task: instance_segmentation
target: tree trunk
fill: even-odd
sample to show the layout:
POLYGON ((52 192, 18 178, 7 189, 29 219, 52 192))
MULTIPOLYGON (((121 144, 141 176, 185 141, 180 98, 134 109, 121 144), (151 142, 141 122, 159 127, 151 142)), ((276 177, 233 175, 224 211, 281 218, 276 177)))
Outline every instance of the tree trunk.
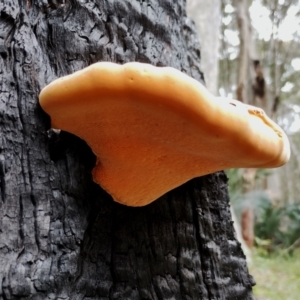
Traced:
MULTIPOLYGON (((248 0, 235 0, 236 11, 238 24, 240 45, 238 71, 238 75, 236 97, 240 101, 250 105, 258 106, 265 110, 268 115, 266 100, 266 92, 265 81, 263 73, 263 68, 257 54, 255 43, 253 39, 253 33, 249 9, 250 3, 248 0)), ((245 207, 241 214, 241 219, 242 235, 245 242, 250 249, 254 246, 254 214, 253 207, 245 207)), ((255 181, 256 169, 249 169, 245 168, 243 176, 243 193, 245 194, 252 191, 254 189, 255 181)))
POLYGON ((263 68, 257 54, 256 47, 253 37, 253 32, 249 10, 250 3, 246 0, 235 0, 235 4, 237 12, 240 45, 239 58, 238 71, 237 94, 237 99, 247 104, 258 106, 262 108, 270 115, 269 111, 267 109, 266 101, 265 80, 263 72, 263 68))
POLYGON ((200 68, 200 52, 195 32, 185 14, 185 2, 171 0, 133 1, 115 0, 92 1, 84 0, 0 0, 0 76, 1 80, 0 111, 0 299, 216 299, 253 299, 251 288, 253 280, 248 272, 244 256, 236 239, 230 217, 226 176, 221 172, 193 180, 165 195, 150 205, 140 208, 126 207, 113 202, 110 196, 91 180, 91 172, 96 159, 83 140, 64 132, 58 133, 50 130, 50 119, 38 106, 38 94, 42 88, 56 78, 68 74, 99 61, 112 61, 120 63, 131 61, 139 61, 161 66, 172 66, 201 81, 203 77, 200 68))

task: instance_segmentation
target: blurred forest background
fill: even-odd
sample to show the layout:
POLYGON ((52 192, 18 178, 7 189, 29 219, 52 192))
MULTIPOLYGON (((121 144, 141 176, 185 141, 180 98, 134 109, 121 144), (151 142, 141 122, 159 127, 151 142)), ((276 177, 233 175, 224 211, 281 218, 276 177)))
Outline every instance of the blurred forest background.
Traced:
POLYGON ((300 178, 300 0, 187 0, 187 15, 195 21, 202 49, 202 65, 205 76, 207 88, 216 96, 233 98, 263 108, 268 115, 285 130, 289 138, 292 155, 288 164, 278 169, 234 169, 228 171, 231 202, 238 226, 237 230, 242 238, 252 273, 258 283, 257 294, 265 299, 299 299, 300 287, 300 186, 299 182, 300 178))

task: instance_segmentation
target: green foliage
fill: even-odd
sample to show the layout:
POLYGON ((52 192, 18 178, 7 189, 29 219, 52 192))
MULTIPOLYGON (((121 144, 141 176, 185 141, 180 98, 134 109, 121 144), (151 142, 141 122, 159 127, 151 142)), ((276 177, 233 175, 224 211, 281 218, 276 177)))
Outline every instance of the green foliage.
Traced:
POLYGON ((271 241, 270 250, 274 250, 278 247, 283 248, 289 247, 294 243, 300 238, 300 205, 298 204, 289 205, 287 204, 283 206, 278 207, 272 204, 271 201, 259 201, 259 208, 256 212, 255 235, 263 240, 267 240, 271 241))
POLYGON ((273 242, 277 242, 281 239, 278 236, 280 226, 282 211, 282 209, 274 208, 270 200, 266 200, 259 203, 258 212, 256 214, 255 233, 260 239, 269 240, 273 242))
MULTIPOLYGON (((254 210, 255 216, 255 226, 256 244, 269 252, 281 248, 288 248, 300 239, 300 204, 287 204, 283 203, 279 205, 274 203, 270 198, 268 194, 262 190, 255 190, 244 194, 242 191, 243 181, 243 169, 231 169, 226 172, 229 179, 229 189, 231 202, 238 217, 242 211, 250 207, 254 210)), ((256 183, 270 174, 267 170, 262 169, 257 171, 256 176, 256 183)))

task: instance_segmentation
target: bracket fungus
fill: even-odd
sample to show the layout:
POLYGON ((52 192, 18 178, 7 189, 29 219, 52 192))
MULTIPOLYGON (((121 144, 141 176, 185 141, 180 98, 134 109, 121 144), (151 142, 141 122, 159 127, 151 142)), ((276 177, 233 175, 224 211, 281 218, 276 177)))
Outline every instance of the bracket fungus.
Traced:
POLYGON ((281 166, 289 160, 290 148, 287 137, 281 128, 265 115, 264 110, 233 100, 217 98, 208 92, 204 86, 194 79, 171 67, 155 67, 151 65, 134 62, 121 65, 101 61, 82 70, 56 80, 42 90, 39 98, 41 106, 51 117, 52 127, 70 132, 85 140, 97 157, 96 165, 93 170, 93 179, 107 191, 117 202, 131 206, 141 206, 149 204, 163 194, 195 177, 229 168, 250 167, 260 168, 281 166))

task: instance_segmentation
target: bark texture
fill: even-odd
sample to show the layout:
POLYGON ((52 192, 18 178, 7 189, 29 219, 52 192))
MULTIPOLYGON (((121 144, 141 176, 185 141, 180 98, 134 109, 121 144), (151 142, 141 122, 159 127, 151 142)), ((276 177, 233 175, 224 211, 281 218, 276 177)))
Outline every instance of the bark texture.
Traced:
POLYGON ((95 161, 94 155, 84 142, 76 137, 64 132, 60 134, 50 131, 50 119, 38 106, 38 95, 42 87, 58 77, 71 73, 98 61, 112 61, 120 63, 131 61, 145 62, 160 66, 173 66, 199 80, 203 78, 200 69, 200 52, 195 32, 185 14, 185 2, 178 0, 127 1, 121 0, 1 0, 0 9, 0 257, 0 299, 188 299, 253 299, 251 288, 253 280, 248 272, 244 256, 235 236, 230 216, 226 179, 222 172, 193 180, 162 197, 151 205, 141 208, 130 208, 114 203, 109 195, 92 182, 90 173, 95 161))

